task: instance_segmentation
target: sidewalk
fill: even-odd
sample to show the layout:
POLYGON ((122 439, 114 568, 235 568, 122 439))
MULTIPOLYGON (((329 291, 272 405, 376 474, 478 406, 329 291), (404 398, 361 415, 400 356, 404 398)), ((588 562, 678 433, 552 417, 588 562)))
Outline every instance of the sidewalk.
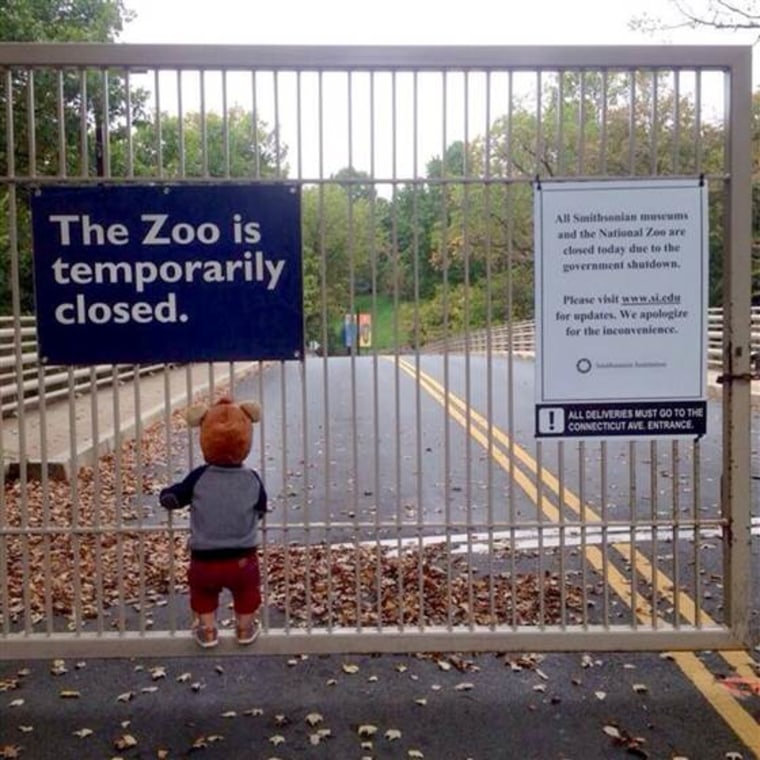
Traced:
POLYGON ((233 371, 235 381, 254 371, 259 362, 200 364, 167 367, 164 371, 139 378, 139 395, 133 381, 102 387, 94 394, 79 394, 71 404, 64 400, 45 407, 29 409, 14 417, 3 418, 0 424, 0 446, 3 452, 3 465, 7 478, 18 478, 21 470, 21 451, 25 451, 28 477, 39 478, 44 465, 51 479, 67 479, 72 469, 84 464, 94 453, 98 456, 113 450, 117 434, 123 439, 133 435, 139 414, 142 425, 148 425, 169 410, 187 405, 189 398, 200 392, 229 383, 233 371), (72 432, 72 419, 76 428, 72 432))

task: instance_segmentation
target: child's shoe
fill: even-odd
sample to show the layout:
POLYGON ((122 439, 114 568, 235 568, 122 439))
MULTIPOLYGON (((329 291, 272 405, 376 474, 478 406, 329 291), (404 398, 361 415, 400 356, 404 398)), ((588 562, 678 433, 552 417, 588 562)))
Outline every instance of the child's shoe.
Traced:
POLYGON ((253 643, 258 637, 260 633, 260 623, 256 620, 252 620, 251 622, 243 624, 239 623, 236 624, 236 629, 237 643, 240 645, 247 645, 253 643))
POLYGON ((214 648, 219 643, 217 628, 214 626, 205 626, 198 624, 193 627, 193 633, 196 643, 203 648, 214 648))

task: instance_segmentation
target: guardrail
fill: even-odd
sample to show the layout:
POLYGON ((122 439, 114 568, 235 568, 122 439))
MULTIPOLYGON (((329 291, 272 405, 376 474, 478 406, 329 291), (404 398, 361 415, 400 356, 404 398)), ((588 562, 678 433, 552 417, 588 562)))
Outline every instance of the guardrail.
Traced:
POLYGON ((101 365, 75 368, 56 365, 40 364, 37 347, 36 321, 34 316, 9 317, 0 315, 0 406, 3 418, 17 413, 20 409, 39 405, 42 398, 49 402, 74 394, 88 392, 94 388, 122 382, 163 369, 164 364, 140 365, 101 365))
MULTIPOLYGON (((526 320, 507 325, 502 324, 474 331, 427 343, 423 350, 427 353, 446 351, 454 353, 461 353, 468 351, 474 353, 483 353, 490 349, 492 352, 501 353, 509 351, 535 353, 535 320, 526 320)), ((719 370, 722 366, 723 310, 719 307, 708 309, 708 367, 719 370)), ((753 307, 751 311, 751 337, 752 363, 754 372, 760 372, 760 307, 753 307)))

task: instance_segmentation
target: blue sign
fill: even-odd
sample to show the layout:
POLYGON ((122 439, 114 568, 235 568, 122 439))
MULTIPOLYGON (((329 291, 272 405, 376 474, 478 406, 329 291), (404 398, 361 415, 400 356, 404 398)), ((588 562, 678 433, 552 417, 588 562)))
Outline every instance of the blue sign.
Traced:
POLYGON ((40 357, 50 364, 77 364, 299 359, 304 355, 300 199, 299 187, 289 184, 225 185, 43 187, 33 194, 32 205, 35 293, 40 357))

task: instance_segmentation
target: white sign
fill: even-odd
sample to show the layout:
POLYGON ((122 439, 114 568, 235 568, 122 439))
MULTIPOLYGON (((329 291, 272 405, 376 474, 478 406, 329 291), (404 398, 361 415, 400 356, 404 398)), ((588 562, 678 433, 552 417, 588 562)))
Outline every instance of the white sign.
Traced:
MULTIPOLYGON (((706 394, 708 277, 707 188, 698 180, 651 179, 626 181, 542 182, 535 191, 537 353, 536 358, 536 403, 546 405, 642 401, 663 403, 704 401, 706 394)), ((551 434, 560 420, 555 410, 537 415, 537 434, 551 434)))

